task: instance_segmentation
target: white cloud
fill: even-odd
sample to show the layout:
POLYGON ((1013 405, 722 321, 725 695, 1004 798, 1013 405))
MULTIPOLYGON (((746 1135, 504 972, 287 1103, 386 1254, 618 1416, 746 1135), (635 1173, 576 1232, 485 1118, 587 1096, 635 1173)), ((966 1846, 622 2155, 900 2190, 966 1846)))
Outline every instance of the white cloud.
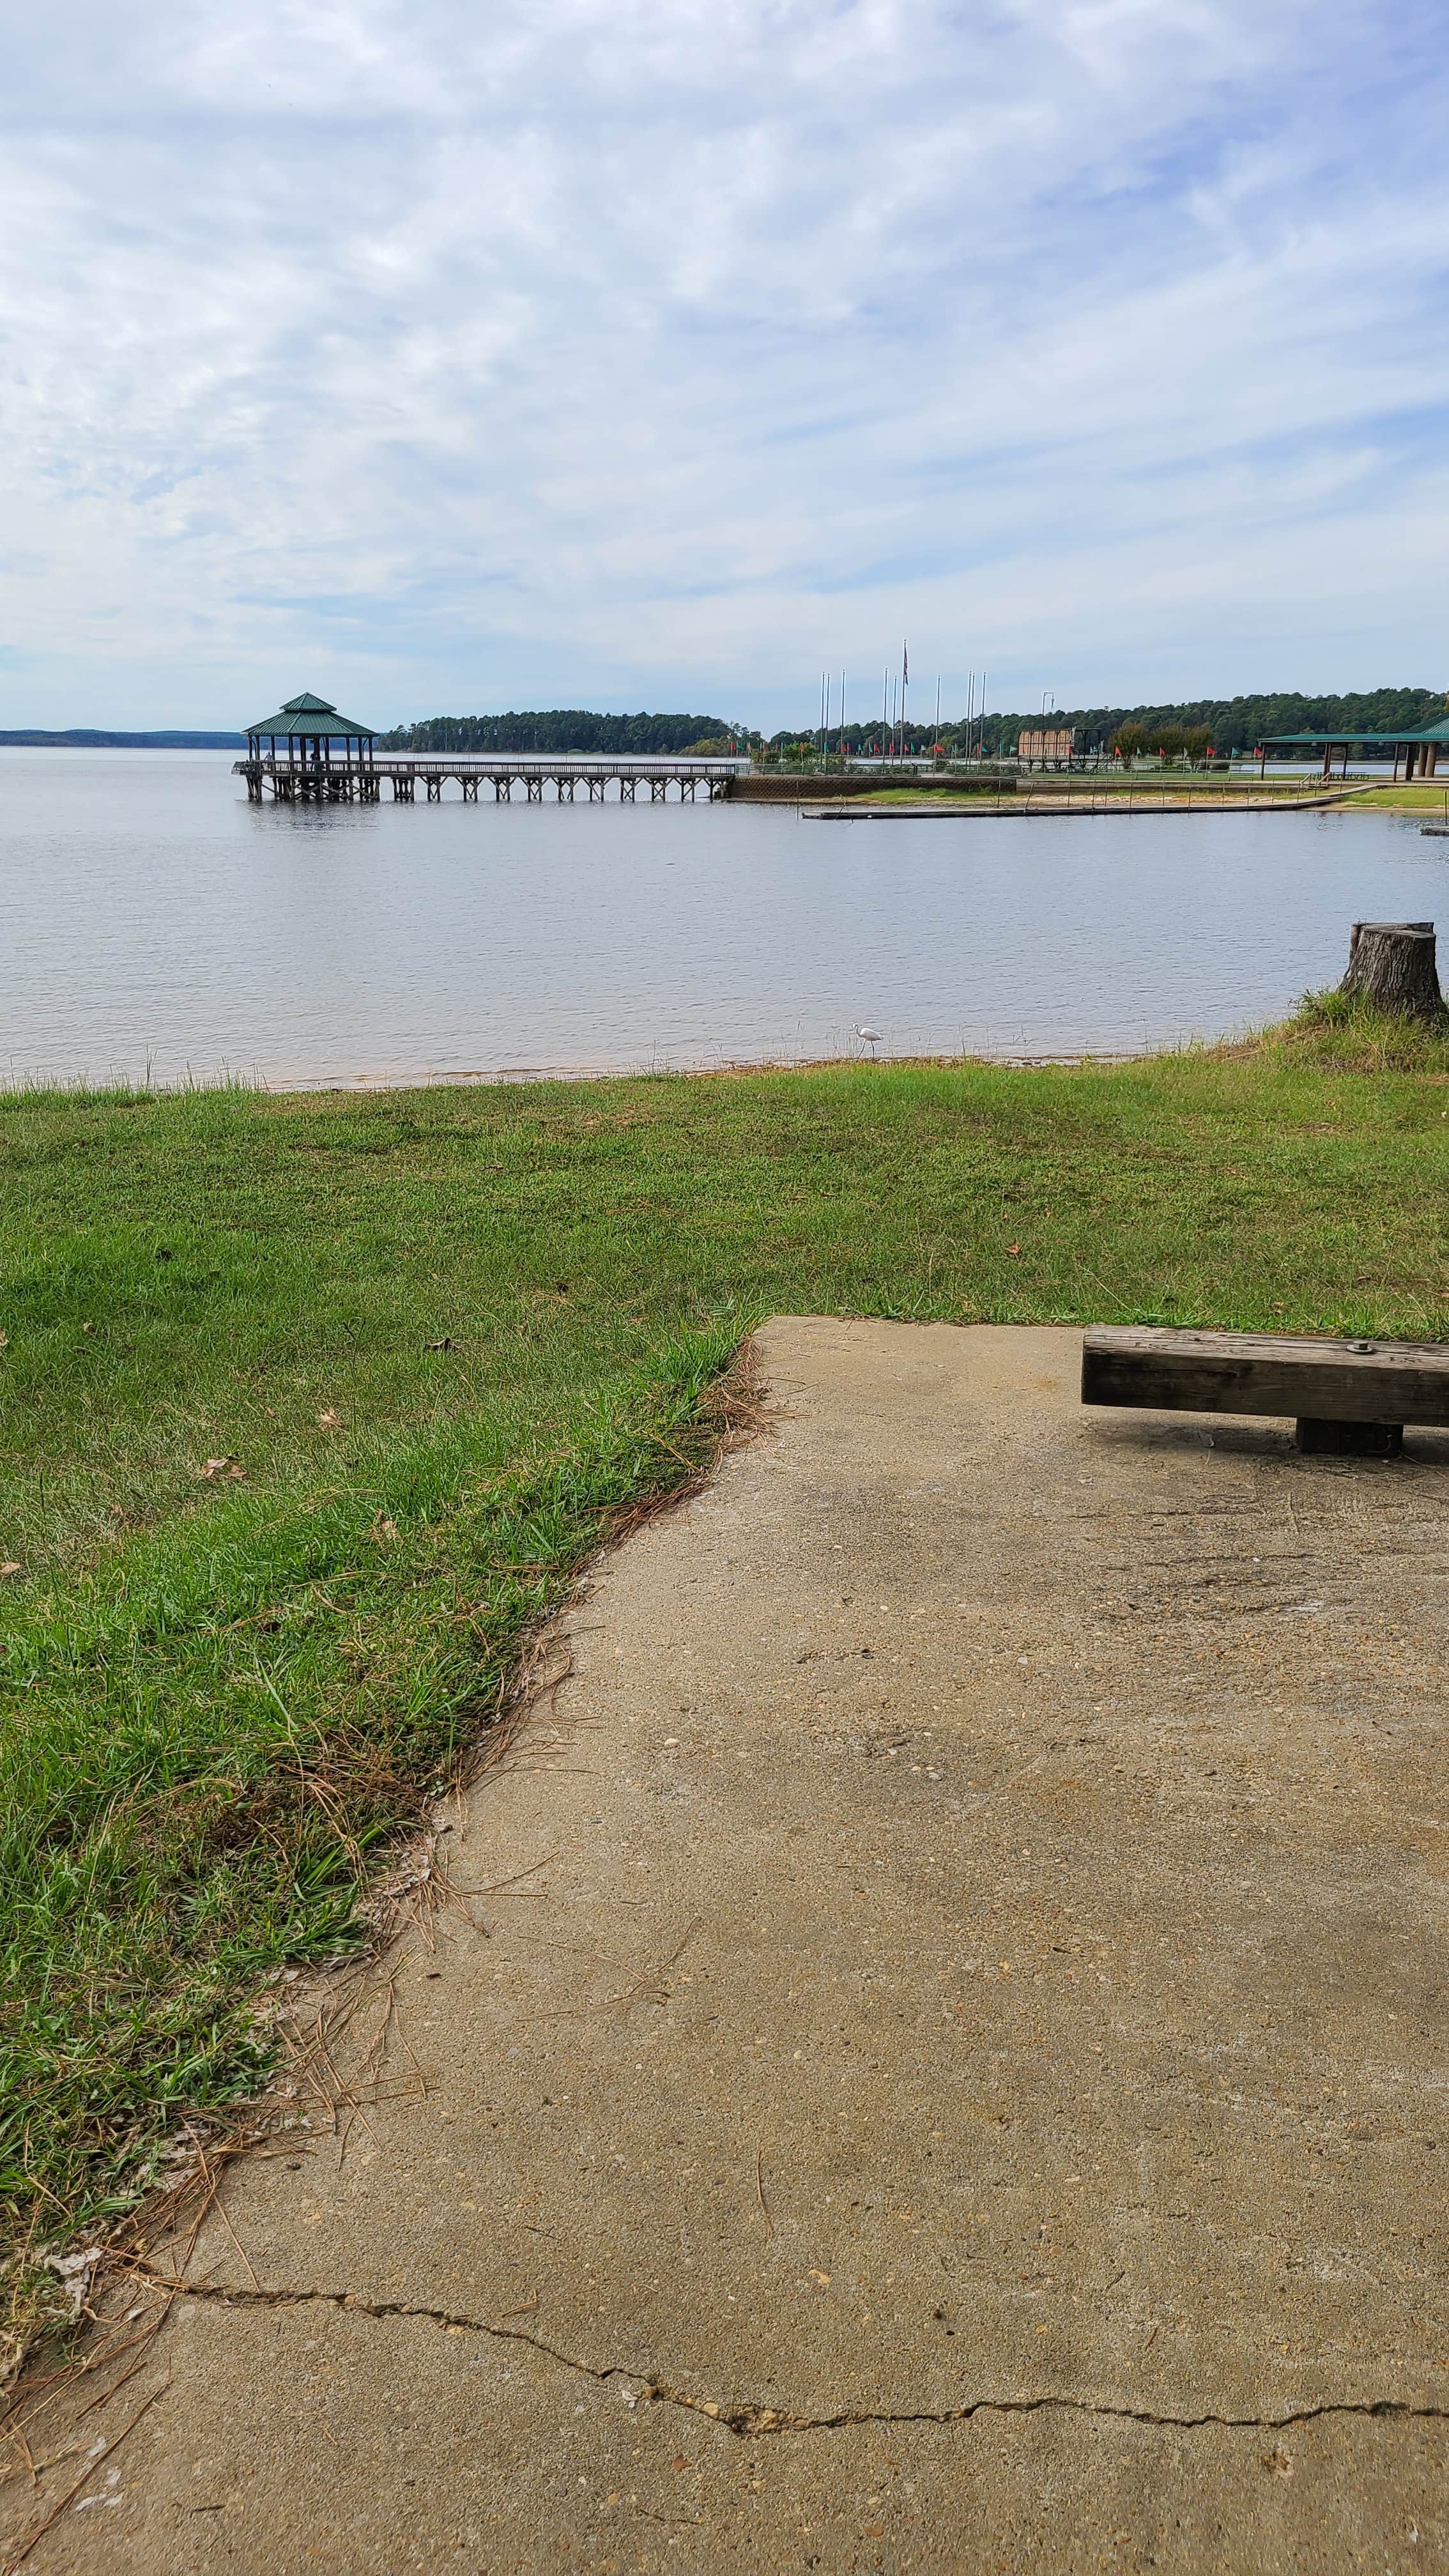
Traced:
POLYGON ((1417 0, 1398 13, 1240 0, 547 0, 495 19, 458 0, 235 0, 120 14, 81 0, 60 20, 26 29, 11 67, 0 174, 0 644, 9 656, 0 721, 230 721, 294 685, 316 685, 379 716, 521 702, 684 703, 775 717, 809 707, 821 662, 873 669, 907 630, 918 669, 993 666, 1007 698, 1051 682, 1059 695, 1437 675, 1444 403, 1442 109, 1432 18, 1417 0))

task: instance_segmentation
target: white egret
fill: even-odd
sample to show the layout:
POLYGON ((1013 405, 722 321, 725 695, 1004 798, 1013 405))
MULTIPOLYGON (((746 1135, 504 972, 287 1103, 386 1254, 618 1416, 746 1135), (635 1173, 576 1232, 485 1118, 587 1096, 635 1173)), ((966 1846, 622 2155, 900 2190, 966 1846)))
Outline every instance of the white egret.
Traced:
POLYGON ((856 1034, 859 1039, 870 1044, 873 1058, 875 1048, 882 1040, 882 1034, 867 1026, 857 1026, 856 1034))

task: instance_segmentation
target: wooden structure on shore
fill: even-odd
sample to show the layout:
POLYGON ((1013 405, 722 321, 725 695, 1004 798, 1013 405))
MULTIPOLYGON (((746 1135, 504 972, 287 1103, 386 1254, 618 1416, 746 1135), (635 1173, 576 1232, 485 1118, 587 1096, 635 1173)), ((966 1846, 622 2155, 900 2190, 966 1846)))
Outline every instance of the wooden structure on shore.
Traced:
POLYGON ((1049 766, 1070 765, 1075 755, 1075 728, 1042 726, 1019 732, 1017 750, 1018 761, 1025 766, 1049 766))

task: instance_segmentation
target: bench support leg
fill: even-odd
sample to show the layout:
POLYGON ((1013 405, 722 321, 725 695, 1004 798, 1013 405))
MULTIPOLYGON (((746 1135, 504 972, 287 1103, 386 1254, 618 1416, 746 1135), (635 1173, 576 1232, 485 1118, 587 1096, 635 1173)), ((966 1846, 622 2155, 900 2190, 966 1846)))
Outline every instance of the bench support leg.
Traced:
POLYGON ((1402 1456, 1403 1426, 1398 1424, 1302 1418, 1295 1425, 1295 1445, 1300 1452, 1312 1455, 1334 1455, 1389 1459, 1402 1456))

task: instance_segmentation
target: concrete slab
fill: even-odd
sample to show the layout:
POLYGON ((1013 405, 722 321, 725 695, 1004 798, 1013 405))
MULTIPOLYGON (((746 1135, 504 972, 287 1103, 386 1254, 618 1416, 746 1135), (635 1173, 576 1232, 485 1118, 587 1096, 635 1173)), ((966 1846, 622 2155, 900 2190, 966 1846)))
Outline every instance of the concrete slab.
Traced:
MULTIPOLYGON (((53 2473, 3 2490, 8 2528, 22 2539, 154 2388, 162 2394, 25 2560, 34 2571, 511 2569, 1414 2568, 1445 2558, 1449 2327, 1445 2312, 1444 1716, 1449 1438, 1419 1434, 1402 1464, 1298 1458, 1286 1427, 1080 1412, 1076 1333, 804 1320, 759 1337, 777 1427, 610 1559, 570 1627, 573 1675, 474 1791, 454 1842, 453 1885, 481 1891, 399 1959, 386 2047, 397 2096, 237 2171, 141 2375, 83 2421, 52 2410, 53 2473)), ((359 2080, 375 2066, 363 2025, 350 2044, 359 2080)))

